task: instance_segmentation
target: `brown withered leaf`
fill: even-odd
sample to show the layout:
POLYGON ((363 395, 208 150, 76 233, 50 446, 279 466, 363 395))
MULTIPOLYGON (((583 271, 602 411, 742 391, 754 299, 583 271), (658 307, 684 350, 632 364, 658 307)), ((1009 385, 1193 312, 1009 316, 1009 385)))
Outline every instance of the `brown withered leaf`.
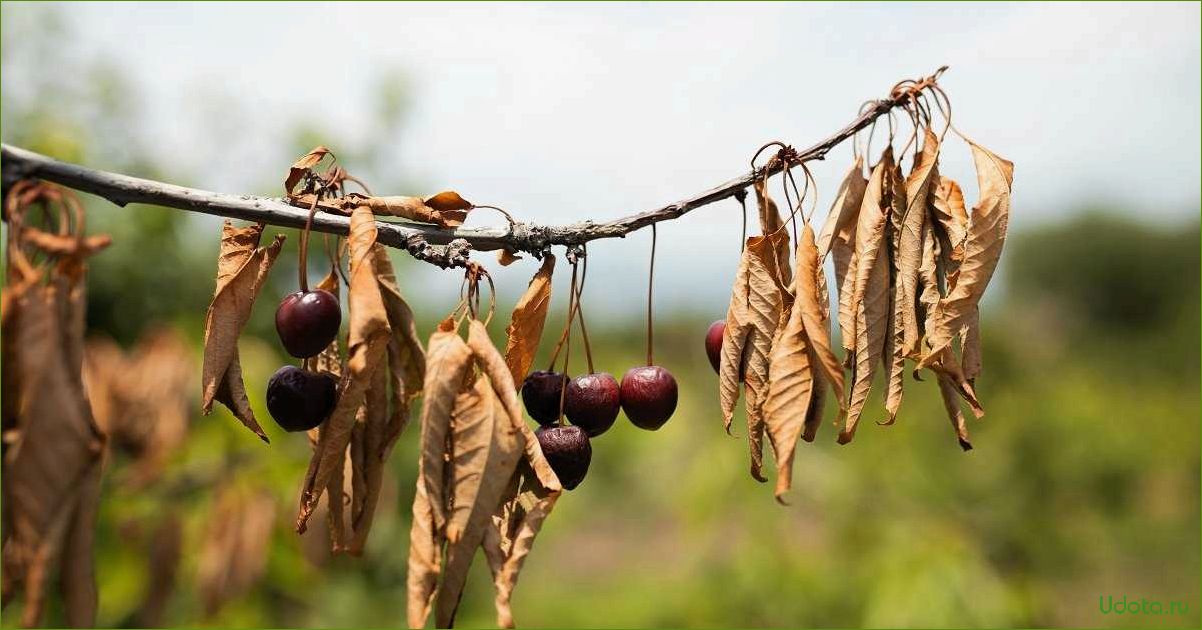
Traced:
POLYGON ((147 570, 147 588, 135 617, 135 625, 139 627, 164 627, 164 616, 169 602, 175 590, 180 562, 182 555, 182 525, 180 517, 172 512, 167 512, 162 518, 153 531, 146 554, 147 570))
POLYGON ((814 371, 801 313, 802 307, 793 309, 785 325, 779 330, 771 348, 769 371, 771 377, 763 406, 764 423, 774 455, 777 476, 775 494, 777 500, 783 503, 783 495, 790 489, 793 460, 797 442, 803 431, 804 423, 808 416, 814 390, 814 371))
POLYGON ((778 278, 771 270, 775 267, 778 235, 771 237, 755 237, 748 239, 737 274, 727 315, 719 371, 720 395, 725 429, 729 434, 735 405, 739 396, 739 383, 743 382, 752 461, 751 476, 761 481, 766 481, 761 472, 762 458, 761 444, 764 430, 763 405, 768 392, 770 354, 776 331, 782 320, 784 293, 778 278))
POLYGON ((94 519, 105 438, 93 420, 78 367, 73 367, 67 345, 82 344, 82 331, 73 325, 59 287, 52 284, 28 286, 14 294, 12 327, 3 345, 16 348, 16 368, 20 375, 18 395, 20 415, 6 426, 2 484, 4 500, 5 538, 3 553, 6 599, 19 584, 25 591, 21 622, 25 627, 38 625, 46 598, 47 580, 62 559, 62 589, 70 623, 93 624, 95 608, 89 525, 94 519), (64 547, 79 555, 70 557, 63 554, 64 547))
POLYGON ((895 423, 902 401, 905 376, 905 359, 920 358, 921 333, 917 310, 919 270, 923 254, 923 237, 926 227, 928 205, 933 177, 937 177, 937 166, 939 151, 939 138, 927 127, 920 155, 901 189, 895 188, 894 194, 904 199, 904 209, 897 222, 897 233, 894 238, 891 308, 891 332, 886 345, 887 380, 885 402, 887 418, 879 424, 889 425, 895 423))
POLYGON ((394 270, 385 247, 377 245, 373 250, 379 287, 384 303, 392 335, 388 344, 388 367, 390 375, 389 387, 392 394, 392 409, 384 439, 380 447, 380 459, 385 458, 408 422, 410 405, 420 395, 425 376, 425 352, 417 332, 415 320, 412 310, 401 294, 394 270))
POLYGON ((461 226, 473 206, 453 192, 447 191, 427 198, 404 196, 383 196, 379 197, 351 194, 346 197, 348 205, 359 205, 368 207, 374 215, 399 217, 417 222, 435 224, 444 228, 455 228, 461 226))
POLYGON ((479 369, 488 379, 497 397, 502 403, 511 426, 521 434, 526 460, 532 469, 537 480, 549 492, 559 492, 562 488, 560 482, 543 454, 537 438, 524 420, 521 407, 514 382, 501 354, 491 342, 484 324, 478 320, 472 320, 469 326, 468 343, 479 369))
POLYGON ((838 318, 843 349, 850 355, 855 349, 855 316, 853 301, 856 269, 855 248, 855 233, 858 215, 868 182, 863 173, 863 160, 858 156, 842 182, 817 243, 820 262, 829 253, 832 259, 839 301, 838 318))
POLYGON ((946 375, 938 374, 938 382, 941 396, 945 409, 961 447, 965 451, 972 450, 972 445, 969 438, 964 416, 960 407, 960 401, 957 388, 946 375))
POLYGON ((276 509, 275 499, 265 490, 254 490, 235 487, 228 487, 218 495, 205 531, 197 565, 196 584, 207 617, 214 615, 226 601, 245 592, 255 585, 265 572, 276 509))
MULTIPOLYGON (((435 524, 433 508, 426 490, 427 484, 423 474, 419 469, 414 500, 410 540, 407 580, 407 620, 410 628, 424 628, 429 615, 441 570, 443 538, 439 527, 435 524)), ((435 348, 430 348, 431 368, 434 366, 435 348)))
POLYGON ((797 252, 797 281, 795 287, 796 300, 794 310, 800 313, 808 343, 807 348, 816 369, 821 371, 824 381, 829 384, 836 396, 842 410, 844 397, 844 376, 842 366, 831 348, 829 321, 829 299, 825 290, 825 277, 811 226, 807 224, 803 228, 797 252))
POLYGON ((546 254, 539 269, 532 278, 527 289, 514 307, 509 325, 506 329, 507 340, 505 352, 505 362, 515 383, 523 382, 533 362, 542 334, 551 300, 551 282, 556 258, 550 254, 546 254))
MULTIPOLYGON (((460 392, 456 398, 451 417, 450 447, 448 452, 450 472, 447 476, 451 490, 448 502, 448 512, 446 535, 448 542, 455 543, 462 537, 472 513, 481 484, 483 472, 488 459, 490 443, 492 439, 495 408, 495 397, 486 379, 477 377, 475 384, 460 392)), ((502 418, 503 423, 509 424, 507 418, 502 418)))
POLYGON ((959 185, 952 179, 940 176, 937 185, 933 187, 930 208, 940 249, 941 279, 945 290, 955 285, 961 263, 964 257, 964 247, 967 234, 968 218, 963 193, 959 185))
POLYGON ((497 625, 502 628, 514 628, 511 604, 512 594, 524 563, 545 520, 553 509, 562 491, 551 491, 536 479, 531 471, 527 469, 522 482, 522 492, 511 502, 518 505, 508 507, 508 523, 497 524, 495 518, 493 526, 486 529, 483 545, 492 570, 496 590, 495 605, 497 613, 497 625), (501 531, 502 524, 506 526, 507 531, 501 531))
POLYGON ((374 371, 383 368, 386 346, 391 335, 386 311, 377 279, 373 253, 377 232, 374 217, 361 207, 351 217, 350 235, 348 239, 350 260, 348 299, 350 314, 347 367, 338 388, 338 400, 332 413, 323 423, 319 441, 313 456, 316 465, 311 465, 303 485, 296 527, 299 534, 304 532, 309 518, 336 470, 342 470, 345 450, 350 440, 357 412, 373 379, 374 371))
POLYGON ((214 400, 222 403, 247 427, 265 442, 270 442, 253 415, 243 384, 237 346, 238 336, 249 319, 254 302, 284 242, 284 235, 277 235, 274 241, 266 247, 257 247, 264 227, 260 224, 236 229, 228 219, 223 225, 215 292, 206 315, 204 344, 205 348, 202 371, 202 408, 205 415, 210 414, 214 400))
POLYGON ((382 366, 373 371, 370 385, 365 393, 363 405, 357 415, 357 432, 360 436, 357 446, 361 455, 356 466, 352 466, 353 486, 356 492, 353 498, 352 524, 353 536, 347 550, 352 555, 362 555, 380 496, 385 461, 390 445, 386 445, 389 417, 388 374, 386 368, 382 366))
POLYGON ((893 169, 892 147, 888 147, 873 170, 859 214, 856 235, 857 276, 853 295, 856 317, 856 343, 852 385, 846 421, 838 439, 840 444, 852 441, 861 414, 869 393, 877 364, 881 359, 887 333, 889 316, 889 266, 887 236, 889 197, 885 192, 893 169))
POLYGON ((920 327, 920 332, 924 335, 928 325, 928 318, 932 315, 934 307, 941 297, 938 270, 941 247, 935 233, 936 229, 929 220, 923 229, 922 256, 919 268, 918 320, 920 327))
POLYGON ((784 221, 775 203, 766 191, 767 179, 758 179, 753 186, 756 198, 761 230, 761 234, 765 236, 772 235, 775 254, 774 264, 769 268, 778 279, 781 285, 787 287, 792 283, 791 269, 789 258, 789 239, 787 234, 782 228, 784 221))
POLYGON ((332 152, 324 146, 317 146, 306 154, 298 159, 290 168, 284 183, 285 194, 291 195, 296 186, 304 176, 323 159, 332 152))
MULTIPOLYGON (((968 376, 953 355, 952 340, 967 328, 974 326, 979 302, 998 263, 1005 240, 1010 208, 1010 194, 1013 178, 1013 163, 994 154, 979 145, 970 142, 978 177, 980 199, 974 207, 968 226, 963 259, 954 286, 948 287, 948 294, 935 305, 927 338, 929 351, 919 364, 919 368, 929 367, 948 376, 979 417, 982 413, 968 376)), ((966 338, 976 334, 967 330, 966 338)), ((972 368, 979 371, 979 363, 975 363, 972 368)))
POLYGON ((502 266, 508 266, 518 261, 523 259, 523 257, 519 255, 514 251, 509 249, 501 249, 497 251, 497 257, 498 263, 502 266))
MULTIPOLYGON (((482 546, 487 530, 492 527, 492 517, 500 510, 502 502, 510 497, 511 480, 523 455, 522 435, 508 421, 505 407, 481 378, 476 385, 479 396, 491 402, 491 435, 485 437, 484 450, 487 458, 478 474, 478 487, 470 503, 470 515, 461 531, 452 538, 452 531, 448 529, 448 543, 446 566, 443 579, 438 591, 435 617, 437 627, 452 627, 454 619, 472 561, 477 549, 482 546)), ((452 516, 452 527, 457 520, 458 514, 452 516)), ((477 464, 473 462, 467 469, 472 471, 477 464)), ((458 513, 460 504, 458 499, 454 510, 458 513)), ((461 475, 456 462, 456 478, 461 475)), ((466 450, 455 444, 456 451, 466 450)), ((457 480, 456 493, 458 498, 459 489, 457 480)), ((454 461, 460 460, 457 452, 454 461)))
MULTIPOLYGON (((445 533, 447 496, 445 455, 451 427, 452 414, 459 395, 464 389, 471 365, 472 351, 459 336, 457 323, 449 319, 444 321, 432 335, 427 347, 427 365, 421 416, 421 458, 419 467, 425 486, 423 493, 432 515, 434 531, 439 532, 440 540, 445 533)), ((419 508, 415 502, 415 511, 419 508)))

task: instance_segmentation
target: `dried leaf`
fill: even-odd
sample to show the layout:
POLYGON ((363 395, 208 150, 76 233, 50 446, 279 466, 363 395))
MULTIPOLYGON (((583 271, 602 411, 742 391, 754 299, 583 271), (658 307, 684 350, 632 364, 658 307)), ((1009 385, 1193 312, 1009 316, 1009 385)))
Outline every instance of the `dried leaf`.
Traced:
POLYGON ((840 328, 842 348, 850 355, 855 349, 855 312, 853 306, 853 298, 856 270, 855 247, 855 233, 858 215, 868 182, 864 176, 862 158, 857 157, 842 183, 817 243, 820 261, 829 253, 832 258, 839 300, 838 320, 840 328))
POLYGON ((347 551, 353 555, 361 555, 372 525, 382 486, 384 465, 389 445, 385 445, 389 422, 388 374, 383 365, 373 371, 370 385, 366 392, 357 420, 362 428, 360 465, 352 467, 352 475, 362 479, 362 484, 355 484, 356 491, 362 486, 362 499, 357 491, 354 498, 355 508, 352 515, 353 537, 347 551))
POLYGON ((870 390, 876 366, 881 359, 888 327, 889 313, 889 266, 886 228, 889 198, 884 192, 893 169, 892 147, 888 147, 873 170, 858 218, 856 241, 857 274, 853 299, 856 315, 856 336, 855 363, 847 419, 838 439, 839 443, 847 443, 853 439, 857 424, 870 390))
MULTIPOLYGON (((515 520, 517 527, 504 555, 504 560, 494 577, 496 593, 497 626, 511 629, 514 625, 510 602, 522 567, 545 520, 552 510, 561 494, 559 490, 550 490, 533 478, 527 476, 524 490, 517 500, 525 503, 520 520, 515 520)), ((500 531, 491 526, 486 532, 486 545, 486 555, 496 558, 496 550, 506 548, 500 541, 500 531)))
POLYGON ((338 389, 338 400, 330 416, 324 421, 318 444, 313 456, 316 465, 311 465, 303 486, 296 528, 299 533, 304 533, 309 518, 336 470, 341 470, 343 457, 353 429, 357 412, 373 379, 375 370, 381 369, 390 332, 386 311, 377 280, 373 251, 376 239, 376 227, 374 217, 364 209, 357 209, 351 218, 349 243, 350 261, 348 298, 350 309, 350 328, 346 370, 338 389))
POLYGON ((522 408, 519 402, 515 385, 503 358, 492 343, 482 322, 474 319, 469 326, 468 344, 475 358, 476 364, 492 385, 494 392, 505 408, 511 425, 521 433, 527 461, 533 470, 536 477, 545 489, 552 492, 559 492, 562 487, 557 477, 542 453, 538 440, 523 419, 522 408))
MULTIPOLYGON (((425 485, 424 492, 433 520, 434 531, 439 532, 440 541, 445 530, 447 498, 445 484, 446 476, 446 463, 444 455, 451 426, 451 417, 459 394, 463 391, 471 363, 472 352, 459 336, 454 321, 446 320, 431 337, 427 347, 427 365, 421 416, 421 475, 425 485)), ((415 501, 415 514, 418 507, 415 501)))
POLYGON ((508 266, 524 258, 516 253, 516 252, 509 249, 501 249, 497 251, 497 259, 499 264, 503 266, 508 266))
POLYGON ((401 217, 413 221, 432 224, 445 228, 456 228, 462 225, 472 207, 455 193, 447 191, 426 199, 418 197, 400 196, 373 197, 354 194, 346 195, 347 204, 366 206, 376 215, 401 217))
POLYGON ((777 245, 782 234, 771 237, 753 237, 748 240, 732 292, 724 337, 719 371, 720 391, 724 423, 728 433, 739 394, 739 382, 743 382, 752 461, 751 474, 757 480, 766 481, 762 474, 762 453, 760 447, 764 430, 763 403, 768 394, 770 354, 773 340, 781 323, 785 293, 773 269, 777 262, 777 245))
MULTIPOLYGON (((491 402, 491 435, 485 436, 483 447, 487 459, 476 473, 479 485, 469 503, 467 498, 459 500, 460 453, 471 450, 459 447, 460 441, 455 440, 456 496, 455 513, 452 517, 452 528, 456 524, 460 504, 468 504, 471 512, 460 532, 454 534, 449 527, 446 569, 437 597, 436 622, 437 627, 451 627, 475 552, 483 543, 487 530, 492 527, 492 517, 500 510, 502 501, 508 498, 512 479, 523 454, 522 436, 507 419, 505 407, 481 378, 476 385, 479 396, 491 402)), ((465 465, 466 471, 474 471, 477 463, 473 461, 465 465)), ((456 439, 460 432, 456 427, 456 439)))
POLYGON ((775 494, 777 500, 783 503, 783 495, 790 489, 794 452, 809 410, 814 391, 814 369, 802 319, 801 308, 794 308, 785 326, 781 328, 772 344, 769 369, 771 378, 763 407, 764 421, 776 463, 777 471, 775 494))
POLYGON ((507 339, 505 359, 514 383, 523 382, 532 364, 540 341, 551 300, 551 282, 556 258, 550 254, 546 254, 539 269, 532 278, 526 291, 518 301, 513 310, 510 322, 506 330, 507 339))
POLYGON ((331 153, 329 149, 324 146, 318 146, 300 158, 290 167, 289 172, 284 183, 285 194, 291 195, 294 189, 301 179, 327 155, 331 153))
POLYGON ((379 286, 392 334, 388 344, 388 368, 391 376, 389 384, 392 394, 392 411, 379 455, 381 459, 385 458, 408 422, 410 405, 420 395, 425 376, 425 353, 416 329, 414 314, 401 294, 392 264, 384 247, 377 245, 373 250, 379 286))
POLYGON ((829 299, 825 294, 825 279, 811 226, 804 225, 797 253, 797 281, 795 287, 796 302, 793 310, 800 312, 814 367, 822 372, 823 380, 831 386, 842 408, 844 396, 844 376, 841 364, 832 351, 828 321, 829 299))
POLYGON ((969 439, 964 417, 960 407, 960 402, 956 386, 945 375, 938 375, 938 381, 941 397, 946 411, 951 422, 961 448, 966 451, 971 450, 972 446, 969 439))
POLYGON ((963 261, 965 241, 967 236, 968 218, 963 194, 959 185, 952 179, 939 176, 938 185, 933 188, 930 206, 931 214, 935 224, 935 234, 938 238, 941 255, 943 286, 949 288, 955 285, 960 265, 963 261))
MULTIPOLYGON (((410 628, 423 628, 429 615, 441 569, 442 535, 434 520, 434 511, 426 490, 427 482, 419 468, 413 508, 407 580, 407 620, 410 628)), ((433 369, 435 355, 434 348, 430 347, 430 358, 433 369)))
MULTIPOLYGON (((918 368, 931 368, 949 377, 959 392, 970 404, 978 417, 983 414, 968 376, 952 354, 952 340, 964 330, 971 336, 979 302, 998 263, 1005 240, 1010 208, 1010 194, 1013 178, 1013 163, 1001 158, 978 145, 970 142, 977 171, 980 196, 969 222, 964 249, 964 258, 953 286, 949 286, 947 295, 938 302, 929 318, 930 324, 927 334, 928 352, 919 363, 918 368)), ((979 363, 974 363, 971 368, 979 371, 979 363)))
POLYGON ((278 235, 268 247, 258 247, 263 228, 262 224, 236 229, 228 219, 224 224, 219 258, 215 294, 206 314, 205 329, 205 348, 202 372, 202 409, 206 415, 211 412, 214 400, 223 403, 248 428, 258 435, 265 443, 269 441, 253 414, 243 385, 237 347, 238 336, 249 319, 254 302, 284 242, 284 235, 278 235))

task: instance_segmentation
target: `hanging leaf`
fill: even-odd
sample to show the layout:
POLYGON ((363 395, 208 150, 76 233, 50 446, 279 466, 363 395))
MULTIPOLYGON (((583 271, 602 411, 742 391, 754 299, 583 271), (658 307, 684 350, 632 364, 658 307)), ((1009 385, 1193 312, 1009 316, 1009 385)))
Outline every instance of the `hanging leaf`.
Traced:
POLYGON ((237 346, 238 336, 249 319, 254 302, 284 242, 284 235, 278 235, 268 247, 258 247, 263 228, 262 224, 236 229, 228 219, 223 226, 215 293, 206 314, 204 352, 202 375, 202 409, 206 415, 210 413, 214 401, 221 402, 247 427, 265 442, 270 442, 253 415, 243 384, 237 346))
POLYGON ((935 225, 935 234, 938 239, 941 255, 939 260, 942 268, 941 277, 945 288, 954 287, 964 255, 964 248, 967 235, 968 219, 963 193, 959 185, 952 179, 945 177, 939 177, 937 186, 933 187, 930 208, 935 225))
POLYGON ((341 470, 345 451, 350 440, 357 412, 363 404, 365 395, 377 369, 382 369, 386 349, 391 333, 374 263, 373 247, 376 240, 375 218, 365 209, 359 207, 351 217, 349 244, 350 262, 348 300, 350 309, 350 327, 346 368, 338 389, 338 400, 330 416, 324 421, 311 467, 303 485, 296 527, 298 533, 304 533, 309 518, 336 470, 341 470))
POLYGON ((205 531, 197 565, 196 585, 207 618, 213 616, 225 602, 250 590, 264 576, 276 509, 275 499, 266 491, 230 487, 218 495, 205 531))
MULTIPOLYGON (((452 627, 471 563, 477 550, 483 544, 486 531, 492 527, 492 518, 501 508, 501 503, 509 497, 510 482, 523 456, 522 436, 508 420, 504 406, 483 379, 479 379, 475 387, 479 397, 488 401, 491 407, 489 411, 491 434, 483 437, 482 446, 486 461, 478 472, 470 446, 478 442, 470 438, 459 439, 459 428, 456 415, 455 437, 453 441, 455 452, 454 460, 456 491, 455 511, 448 529, 448 543, 446 568, 437 596, 436 627, 452 627), (461 479, 474 479, 474 495, 460 499, 461 479), (460 528, 457 523, 461 505, 470 506, 470 514, 460 528), (460 460, 468 460, 463 467, 459 465, 460 460)), ((470 488, 464 495, 471 494, 470 488)))
POLYGON ((531 280, 526 291, 518 301, 513 310, 510 322, 506 330, 507 340, 505 354, 505 361, 515 384, 523 382, 532 364, 540 341, 551 300, 551 282, 556 258, 549 253, 544 256, 542 264, 531 280))
POLYGON ((441 540, 445 533, 447 496, 445 455, 447 442, 451 429, 451 417, 459 395, 464 389, 471 362, 472 352, 459 336, 456 323, 450 319, 443 321, 430 339, 427 348, 427 366, 421 417, 421 457, 420 468, 425 485, 425 495, 432 515, 434 527, 441 540))
MULTIPOLYGON (((439 575, 441 571, 442 535, 434 520, 434 511, 426 489, 427 483, 420 469, 416 484, 410 540, 407 579, 407 620, 410 628, 423 628, 429 615, 439 575)), ((430 349, 431 369, 435 366, 435 348, 432 343, 430 349)))
POLYGON ((389 379, 388 383, 391 394, 391 413, 383 440, 378 449, 380 460, 385 459, 409 420, 410 405, 421 393, 425 375, 425 353, 416 329, 414 314, 400 292, 392 264, 384 247, 377 244, 373 249, 378 283, 392 334, 387 347, 389 379))
POLYGON ((964 416, 960 407, 960 402, 957 389, 948 377, 940 374, 938 380, 942 400, 947 414, 955 432, 961 448, 965 451, 972 450, 972 445, 969 438, 964 416))
POLYGON ((817 243, 820 260, 824 260, 829 252, 832 258, 839 301, 838 318, 843 349, 850 355, 855 349, 855 314, 853 306, 853 298, 856 270, 855 247, 855 233, 858 215, 868 182, 863 173, 863 160, 858 156, 842 182, 817 243))
POLYGON ((821 371, 824 382, 831 386, 842 408, 844 396, 844 376, 842 367, 831 348, 829 321, 829 298, 826 294, 824 272, 821 266, 812 228, 807 224, 803 228, 797 252, 797 281, 795 286, 796 302, 793 310, 800 312, 807 340, 807 350, 810 354, 815 369, 821 371))
POLYGON ((772 272, 777 262, 777 240, 784 235, 779 234, 771 237, 755 237, 748 239, 736 278, 728 311, 719 371, 720 393, 724 425, 729 434, 735 405, 739 396, 739 382, 744 384, 752 476, 761 481, 766 481, 762 474, 762 438, 764 430, 763 404, 768 392, 770 355, 773 341, 783 313, 784 292, 777 275, 772 272))
POLYGON ((492 343, 482 321, 472 320, 469 327, 468 344, 475 358, 475 362, 480 370, 488 379, 495 393, 505 409, 511 426, 522 435, 526 459, 538 480, 547 491, 558 492, 563 488, 543 454, 537 438, 523 419, 522 408, 517 395, 517 390, 504 359, 492 343))
POLYGON ((513 628, 514 622, 511 607, 512 594, 524 563, 545 520, 555 505, 562 491, 547 489, 528 469, 522 480, 523 490, 506 510, 508 517, 504 522, 487 528, 485 532, 484 549, 492 569, 496 591, 495 605, 497 613, 497 626, 504 628, 513 628))
POLYGON ((801 314, 802 308, 798 307, 793 309, 785 325, 779 330, 771 348, 769 371, 771 378, 763 407, 764 422, 776 463, 777 480, 774 492, 777 500, 783 504, 783 495, 790 489, 794 452, 810 410, 810 405, 814 392, 814 368, 801 314))
MULTIPOLYGON (((1011 185, 1013 180, 1013 163, 997 156, 981 146, 970 142, 978 177, 980 200, 974 208, 968 226, 964 249, 964 256, 954 286, 949 286, 947 295, 937 303, 929 319, 931 323, 927 340, 930 349, 917 368, 931 368, 949 377, 959 393, 968 401, 978 416, 983 414, 969 378, 952 353, 952 340, 967 328, 975 326, 978 304, 998 263, 1004 243, 1009 219, 1011 185)), ((979 363, 975 363, 971 369, 979 371, 979 363)), ((966 331, 966 338, 975 335, 970 331, 966 331)))
POLYGON ((351 468, 353 477, 362 479, 362 483, 353 483, 356 493, 354 498, 352 520, 353 537, 346 551, 353 555, 362 555, 373 521, 382 486, 385 461, 391 445, 386 443, 389 421, 388 373, 384 366, 379 366, 372 374, 371 383, 365 394, 363 405, 357 415, 357 431, 361 436, 359 442, 360 464, 351 468))
POLYGON ((880 362, 888 329, 889 311, 889 265, 886 227, 890 197, 885 191, 893 170, 892 147, 887 147, 881 159, 873 169, 859 215, 856 236, 857 273, 853 299, 856 315, 856 337, 855 360, 847 419, 838 439, 839 443, 844 444, 852 440, 861 414, 871 388, 876 366, 880 362))
POLYGON ((306 174, 310 172, 324 158, 331 153, 329 149, 324 146, 318 146, 297 160, 290 168, 284 183, 285 195, 291 195, 296 186, 306 174))

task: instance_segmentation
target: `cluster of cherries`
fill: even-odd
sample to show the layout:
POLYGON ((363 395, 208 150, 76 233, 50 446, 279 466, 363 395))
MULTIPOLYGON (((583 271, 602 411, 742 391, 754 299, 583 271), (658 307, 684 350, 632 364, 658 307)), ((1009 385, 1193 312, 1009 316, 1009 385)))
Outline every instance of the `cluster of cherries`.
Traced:
MULTIPOLYGON (((337 380, 331 375, 287 365, 277 370, 270 379, 267 388, 267 407, 274 420, 284 429, 291 432, 305 431, 318 427, 333 410, 337 397, 337 380)), ((342 316, 339 301, 331 292, 320 289, 310 290, 303 288, 283 298, 278 308, 275 317, 277 331, 284 348, 293 357, 307 359, 317 356, 336 339, 340 328, 342 316)))
POLYGON ((648 430, 657 430, 666 423, 675 410, 678 398, 677 384, 671 373, 661 366, 649 365, 631 368, 624 375, 620 385, 612 374, 604 372, 586 374, 569 379, 566 374, 547 370, 536 371, 527 376, 520 391, 528 414, 542 425, 536 432, 544 455, 566 489, 574 489, 585 478, 591 459, 591 438, 595 438, 613 427, 620 408, 635 426, 648 430), (561 417, 566 417, 570 425, 559 424, 561 417))

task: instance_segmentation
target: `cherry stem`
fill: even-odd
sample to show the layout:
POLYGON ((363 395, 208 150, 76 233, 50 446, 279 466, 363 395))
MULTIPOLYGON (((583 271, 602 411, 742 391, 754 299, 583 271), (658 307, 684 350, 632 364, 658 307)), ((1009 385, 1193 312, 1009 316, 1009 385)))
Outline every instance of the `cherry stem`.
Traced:
POLYGON ((579 284, 576 290, 576 294, 577 314, 584 343, 589 374, 595 374, 593 359, 591 352, 591 345, 589 339, 585 322, 582 304, 582 296, 583 290, 587 276, 587 267, 588 261, 587 256, 585 256, 579 284))
POLYGON ((569 312, 565 328, 566 342, 564 348, 564 358, 561 373, 561 388, 557 424, 563 427, 564 407, 566 399, 566 391, 568 383, 568 371, 570 355, 570 330, 575 310, 578 306, 577 279, 577 264, 572 262, 573 272, 571 283, 569 301, 569 312))
POLYGON ((647 312, 647 366, 653 366, 653 337, 652 314, 653 279, 654 275, 655 254, 657 238, 656 223, 651 223, 652 241, 649 272, 648 287, 647 312))
POLYGON ((577 268, 575 263, 572 263, 573 273, 571 283, 569 298, 569 307, 565 327, 557 343, 552 355, 548 371, 554 371, 554 365, 558 358, 559 354, 570 334, 571 323, 575 315, 576 310, 577 282, 577 268))
POLYGON ((315 195, 308 214, 305 227, 301 235, 299 247, 298 264, 299 284, 301 292, 308 292, 307 269, 307 257, 308 243, 313 220, 317 209, 318 201, 321 195, 320 189, 315 195))

